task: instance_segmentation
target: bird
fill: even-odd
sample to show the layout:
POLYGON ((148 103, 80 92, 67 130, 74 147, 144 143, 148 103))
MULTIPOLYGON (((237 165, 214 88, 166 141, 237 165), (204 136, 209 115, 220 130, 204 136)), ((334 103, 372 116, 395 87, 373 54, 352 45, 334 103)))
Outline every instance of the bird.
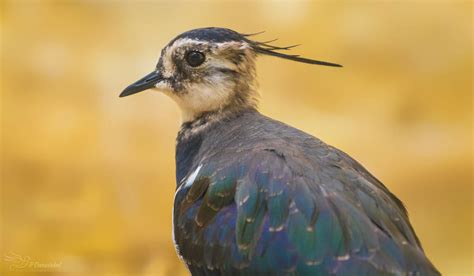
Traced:
POLYGON ((260 42, 251 38, 259 33, 244 34, 227 28, 209 27, 186 31, 169 42, 162 50, 158 63, 152 72, 124 89, 120 97, 151 89, 165 94, 175 101, 181 110, 182 122, 176 138, 176 188, 173 211, 173 239, 177 253, 192 275, 441 275, 427 257, 410 222, 405 206, 389 189, 358 162, 342 151, 307 133, 261 114, 258 110, 258 90, 256 72, 256 59, 260 56, 271 56, 301 63, 337 67, 341 65, 284 53, 298 45, 282 47, 274 45, 273 41, 260 42))

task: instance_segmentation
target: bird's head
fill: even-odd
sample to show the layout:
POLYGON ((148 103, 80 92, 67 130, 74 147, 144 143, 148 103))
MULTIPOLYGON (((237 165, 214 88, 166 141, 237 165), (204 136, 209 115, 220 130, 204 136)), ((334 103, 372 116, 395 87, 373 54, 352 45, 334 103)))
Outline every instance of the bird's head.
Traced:
POLYGON ((283 47, 272 46, 266 42, 258 42, 248 39, 253 34, 242 34, 229 29, 221 28, 201 28, 186 32, 178 36, 162 49, 160 58, 154 71, 126 88, 119 96, 123 97, 149 89, 155 89, 163 92, 176 101, 182 111, 184 121, 191 121, 205 113, 227 109, 236 109, 248 107, 256 107, 256 99, 257 95, 256 86, 255 59, 258 54, 265 54, 300 62, 330 66, 341 66, 336 64, 303 58, 296 55, 287 55, 277 51, 287 50, 295 46, 283 47))

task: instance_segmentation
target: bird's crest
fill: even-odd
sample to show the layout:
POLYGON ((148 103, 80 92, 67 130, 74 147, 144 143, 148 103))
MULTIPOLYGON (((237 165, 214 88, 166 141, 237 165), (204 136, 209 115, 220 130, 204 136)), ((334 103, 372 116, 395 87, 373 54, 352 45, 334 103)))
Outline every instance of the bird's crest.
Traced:
POLYGON ((315 60, 302 57, 298 55, 291 55, 278 52, 279 51, 289 50, 301 45, 297 44, 288 46, 277 46, 269 44, 276 41, 279 39, 275 39, 261 42, 252 40, 247 37, 249 37, 261 34, 265 32, 265 31, 255 33, 247 34, 241 34, 257 53, 286 59, 294 61, 299 62, 310 64, 329 66, 338 67, 342 67, 342 65, 328 62, 315 60))

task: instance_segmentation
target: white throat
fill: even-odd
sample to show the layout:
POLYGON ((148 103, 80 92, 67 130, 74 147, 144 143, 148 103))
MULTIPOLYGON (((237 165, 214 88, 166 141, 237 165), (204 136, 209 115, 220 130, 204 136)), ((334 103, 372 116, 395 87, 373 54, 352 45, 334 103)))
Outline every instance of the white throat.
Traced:
POLYGON ((183 94, 177 94, 171 93, 171 97, 175 100, 181 110, 183 122, 187 122, 192 121, 205 112, 209 112, 216 111, 225 107, 230 104, 235 92, 233 83, 229 83, 216 77, 213 79, 212 83, 195 84, 187 91, 183 94))

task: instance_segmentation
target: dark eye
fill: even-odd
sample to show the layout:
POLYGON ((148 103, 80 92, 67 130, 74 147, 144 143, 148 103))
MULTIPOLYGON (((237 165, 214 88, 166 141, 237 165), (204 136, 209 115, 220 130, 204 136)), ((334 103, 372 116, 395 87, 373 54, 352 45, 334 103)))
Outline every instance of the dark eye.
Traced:
POLYGON ((196 67, 202 64, 205 60, 205 56, 203 53, 196 51, 191 51, 186 54, 186 60, 189 65, 193 67, 196 67))

